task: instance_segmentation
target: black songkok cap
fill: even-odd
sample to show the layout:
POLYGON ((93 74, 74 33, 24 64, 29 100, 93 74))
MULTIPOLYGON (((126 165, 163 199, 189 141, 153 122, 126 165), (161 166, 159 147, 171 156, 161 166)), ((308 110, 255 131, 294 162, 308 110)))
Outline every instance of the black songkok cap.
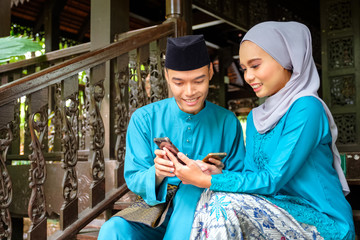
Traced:
POLYGON ((165 61, 165 67, 174 70, 179 71, 183 71, 194 70, 202 67, 209 64, 210 61, 207 49, 203 35, 188 35, 183 37, 173 38, 167 38, 167 47, 165 61))

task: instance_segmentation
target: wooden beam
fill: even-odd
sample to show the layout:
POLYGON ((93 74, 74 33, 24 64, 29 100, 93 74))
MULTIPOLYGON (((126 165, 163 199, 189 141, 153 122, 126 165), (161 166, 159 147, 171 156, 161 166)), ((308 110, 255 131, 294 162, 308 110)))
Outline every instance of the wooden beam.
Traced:
POLYGON ((40 12, 39 17, 36 18, 34 26, 34 33, 36 33, 40 32, 40 30, 44 23, 45 15, 45 3, 44 5, 43 3, 42 8, 40 12))
POLYGON ((83 42, 84 37, 85 39, 85 34, 89 31, 90 25, 90 16, 88 15, 83 22, 83 23, 78 33, 78 35, 77 39, 79 42, 83 42))
POLYGON ((193 20, 192 7, 192 0, 184 0, 181 2, 182 6, 183 18, 186 23, 186 29, 185 31, 187 35, 191 35, 193 32, 193 28, 192 30, 193 23, 192 18, 193 20))
POLYGON ((1 0, 0 3, 0 37, 10 36, 11 18, 11 13, 10 0, 1 0))
POLYGON ((67 1, 62 1, 50 0, 46 2, 44 14, 44 19, 45 41, 45 52, 49 52, 51 51, 58 50, 59 48, 59 44, 60 32, 59 25, 60 14, 66 4, 67 1))

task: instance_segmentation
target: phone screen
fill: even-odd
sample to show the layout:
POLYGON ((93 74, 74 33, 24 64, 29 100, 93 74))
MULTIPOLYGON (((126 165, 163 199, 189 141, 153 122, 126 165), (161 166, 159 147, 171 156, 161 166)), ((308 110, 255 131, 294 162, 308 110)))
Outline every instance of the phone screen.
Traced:
POLYGON ((204 158, 202 161, 207 163, 212 164, 214 164, 209 161, 209 158, 213 158, 218 160, 222 160, 225 156, 226 157, 227 154, 224 152, 220 152, 222 153, 210 153, 205 157, 204 158))
POLYGON ((168 137, 164 137, 160 138, 154 138, 154 141, 160 149, 163 149, 165 147, 174 155, 181 164, 186 165, 184 162, 177 157, 177 153, 180 151, 175 146, 170 140, 168 137))

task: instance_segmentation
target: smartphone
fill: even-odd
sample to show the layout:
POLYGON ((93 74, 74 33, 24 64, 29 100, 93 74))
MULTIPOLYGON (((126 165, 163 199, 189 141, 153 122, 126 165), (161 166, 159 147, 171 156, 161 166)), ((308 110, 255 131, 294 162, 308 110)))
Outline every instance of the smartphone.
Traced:
POLYGON ((228 155, 226 154, 228 153, 222 152, 218 153, 210 153, 205 157, 201 160, 206 163, 213 164, 213 163, 209 161, 209 158, 213 158, 219 160, 221 160, 228 155))
POLYGON ((165 146, 170 152, 174 153, 173 154, 181 164, 186 165, 184 162, 177 157, 177 153, 180 151, 175 146, 170 140, 168 137, 163 137, 159 138, 154 138, 154 141, 160 149, 163 149, 165 146))

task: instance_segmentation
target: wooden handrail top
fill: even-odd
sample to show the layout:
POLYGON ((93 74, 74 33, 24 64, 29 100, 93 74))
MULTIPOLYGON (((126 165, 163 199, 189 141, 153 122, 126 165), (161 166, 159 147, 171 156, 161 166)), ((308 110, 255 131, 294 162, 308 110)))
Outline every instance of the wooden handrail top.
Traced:
POLYGON ((48 87, 80 72, 103 63, 107 61, 158 39, 174 34, 174 22, 168 22, 156 26, 147 28, 141 31, 136 31, 130 34, 126 32, 127 37, 122 39, 103 48, 86 53, 35 73, 6 84, 0 86, 0 107, 14 101, 20 97, 37 91, 43 88, 48 87))
POLYGON ((0 65, 0 73, 13 70, 31 65, 42 62, 48 61, 52 61, 66 57, 68 57, 74 55, 85 53, 90 51, 90 42, 86 43, 85 43, 74 46, 68 48, 50 52, 44 55, 28 59, 22 60, 17 62, 11 63, 4 65, 0 65))

